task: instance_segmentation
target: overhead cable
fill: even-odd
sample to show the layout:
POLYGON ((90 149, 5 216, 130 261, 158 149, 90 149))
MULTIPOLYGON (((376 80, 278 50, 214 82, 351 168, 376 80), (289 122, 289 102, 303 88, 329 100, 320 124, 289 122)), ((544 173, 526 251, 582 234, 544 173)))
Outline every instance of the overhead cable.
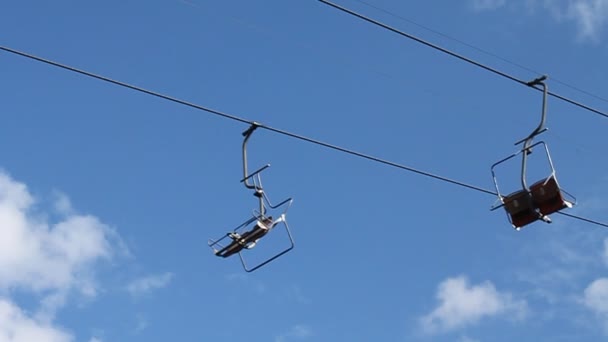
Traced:
MULTIPOLYGON (((512 81, 525 86, 530 87, 538 91, 543 91, 542 89, 535 86, 531 86, 525 81, 515 77, 509 74, 457 53, 405 32, 373 19, 351 10, 326 0, 317 0, 331 7, 375 25, 390 31, 404 37, 436 50, 455 58, 473 65, 494 74, 512 81)), ((601 116, 608 118, 608 114, 602 111, 552 92, 548 92, 548 95, 573 105, 601 116)))
POLYGON ((156 92, 99 75, 90 72, 33 55, 3 46, 0 46, 1 50, 40 62, 106 82, 176 103, 207 112, 214 115, 251 125, 255 123, 258 127, 280 134, 335 150, 380 163, 439 180, 467 188, 490 194, 495 194, 494 192, 472 185, 461 182, 403 165, 334 145, 294 133, 258 123, 252 120, 246 119, 206 107, 173 97, 156 92))
POLYGON ((252 123, 250 121, 228 114, 209 108, 205 107, 182 100, 149 90, 99 75, 70 66, 56 62, 3 46, 0 46, 0 50, 31 59, 40 62, 96 79, 143 93, 169 101, 201 110, 229 119, 245 123, 252 123))
MULTIPOLYGON (((307 142, 354 156, 400 169, 434 179, 486 194, 497 196, 498 194, 494 191, 445 177, 412 167, 387 160, 328 143, 301 135, 266 125, 258 123, 254 121, 206 107, 130 84, 93 73, 67 65, 20 51, 3 46, 0 46, 0 50, 72 72, 109 83, 132 90, 159 98, 196 109, 227 119, 251 125, 255 124, 257 128, 264 129, 286 136, 307 142)), ((559 212, 569 217, 608 228, 608 224, 606 224, 588 219, 559 212)))
MULTIPOLYGON (((442 32, 405 17, 363 0, 354 0, 376 10, 423 29, 427 31, 467 47, 481 53, 499 60, 522 70, 541 76, 543 73, 521 64, 510 60, 497 54, 442 32)), ((554 75, 551 75, 551 81, 562 85, 576 91, 603 102, 608 103, 608 99, 578 87, 556 78, 554 75)))
POLYGON ((600 222, 583 217, 564 212, 559 211, 555 213, 565 216, 582 221, 592 224, 600 226, 607 227, 608 229, 608 224, 600 222))

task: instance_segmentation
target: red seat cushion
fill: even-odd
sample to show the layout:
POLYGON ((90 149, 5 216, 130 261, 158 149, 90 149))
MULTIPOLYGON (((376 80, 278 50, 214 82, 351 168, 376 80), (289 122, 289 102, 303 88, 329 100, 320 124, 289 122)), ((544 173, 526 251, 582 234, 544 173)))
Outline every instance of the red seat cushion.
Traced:
POLYGON ((535 209, 532 201, 528 192, 522 189, 507 196, 503 200, 505 208, 511 219, 512 224, 517 228, 522 227, 539 219, 539 216, 535 209))
POLYGON ((564 199, 554 176, 551 176, 545 180, 542 180, 532 185, 530 190, 534 204, 543 215, 549 215, 565 208, 569 206, 564 199))

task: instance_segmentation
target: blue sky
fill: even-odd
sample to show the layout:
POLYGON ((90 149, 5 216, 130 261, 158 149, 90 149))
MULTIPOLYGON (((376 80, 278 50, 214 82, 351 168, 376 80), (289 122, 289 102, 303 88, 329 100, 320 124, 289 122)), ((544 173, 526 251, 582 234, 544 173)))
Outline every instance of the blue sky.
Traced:
MULTIPOLYGON (((516 234, 501 211, 490 212, 494 197, 312 145, 262 129, 255 132, 249 143, 250 168, 272 163, 262 176, 270 199, 295 198, 287 218, 297 245, 292 252, 254 273, 244 273, 237 258, 216 259, 205 243, 247 220, 256 200, 242 184, 241 133, 248 126, 2 52, 0 56, 2 115, 0 147, 0 341, 98 342, 121 341, 304 341, 598 341, 608 336, 608 241, 604 229, 555 214, 553 224, 535 223, 516 234)), ((0 44, 225 112, 492 190, 490 165, 515 151, 513 143, 527 135, 536 125, 540 111, 540 94, 356 19, 315 1, 232 1, 175 0, 90 2, 33 0, 6 2, 0 6, 0 44)), ((503 0, 446 1, 342 0, 337 3, 526 80, 539 76, 514 64, 548 75, 550 90, 604 111, 608 110, 605 91, 608 26, 608 0, 507 1, 503 0), (449 38, 445 34, 501 57, 507 62, 449 38)), ((607 119, 551 98, 544 141, 549 145, 561 185, 580 200, 571 213, 607 222, 605 155, 607 119)), ((248 254, 254 258, 281 247, 288 242, 273 232, 248 254)), ((517 186, 518 164, 500 170, 501 184, 517 186)), ((544 176, 542 154, 533 153, 533 178, 544 176)))

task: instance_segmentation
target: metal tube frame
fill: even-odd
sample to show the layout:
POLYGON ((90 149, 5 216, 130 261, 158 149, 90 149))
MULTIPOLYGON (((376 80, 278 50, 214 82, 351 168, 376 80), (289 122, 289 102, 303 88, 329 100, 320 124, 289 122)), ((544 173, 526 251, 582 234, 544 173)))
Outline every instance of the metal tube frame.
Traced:
MULTIPOLYGON (((238 252, 242 265, 246 272, 252 272, 260 268, 276 259, 293 249, 295 245, 292 234, 286 219, 287 212, 293 202, 293 198, 287 198, 274 206, 262 188, 261 172, 270 167, 269 163, 248 175, 247 152, 247 144, 252 134, 260 125, 255 122, 246 130, 241 134, 245 137, 242 146, 243 170, 243 177, 240 182, 244 184, 247 189, 254 190, 254 196, 258 197, 259 201, 259 210, 253 210, 253 216, 242 224, 235 228, 232 232, 238 232, 252 223, 257 221, 266 219, 266 206, 272 209, 276 209, 285 205, 284 211, 269 230, 272 230, 278 224, 282 223, 286 230, 289 240, 289 246, 266 260, 252 267, 248 266, 245 259, 242 254, 243 247, 238 252)), ((219 239, 215 240, 209 239, 208 244, 213 250, 217 246, 220 254, 232 245, 230 244, 224 245, 222 241, 230 236, 230 232, 219 239)))
MULTIPOLYGON (((277 208, 286 205, 285 209, 275 223, 270 229, 271 230, 275 228, 279 224, 283 224, 287 233, 289 241, 289 246, 267 259, 252 267, 248 266, 245 258, 242 253, 244 248, 241 249, 238 253, 243 269, 247 272, 252 272, 275 260, 290 251, 296 246, 286 218, 287 213, 293 201, 293 198, 288 198, 272 208, 277 208)), ((218 247, 220 255, 231 243, 225 244, 222 241, 229 237, 229 233, 217 240, 209 239, 208 242, 208 246, 214 249, 218 247)), ((254 215, 253 216, 240 225, 235 228, 232 232, 238 232, 256 221, 266 218, 264 215, 254 215)))
POLYGON ((524 152, 522 156, 521 181, 522 186, 526 191, 530 191, 526 181, 527 161, 527 155, 532 152, 531 147, 534 137, 540 134, 547 129, 544 127, 546 119, 546 109, 548 90, 548 86, 544 82, 548 77, 544 75, 528 83, 529 86, 533 87, 540 84, 543 89, 543 98, 542 107, 541 120, 539 124, 536 128, 529 136, 522 140, 516 142, 516 146, 517 145, 524 141, 524 145, 522 149, 524 152))
POLYGON ((289 246, 274 255, 252 267, 249 267, 244 256, 243 255, 241 250, 238 254, 244 270, 249 273, 254 271, 264 266, 282 256, 290 251, 295 247, 295 243, 290 229, 286 218, 286 214, 293 201, 293 198, 288 198, 276 206, 279 207, 282 205, 287 204, 287 205, 284 211, 281 215, 276 224, 282 223, 286 230, 289 241, 289 246))
POLYGON ((265 215, 266 209, 264 205, 264 196, 265 196, 261 181, 261 172, 270 166, 270 164, 267 164, 254 172, 252 174, 248 174, 247 151, 247 144, 250 138, 253 133, 261 124, 255 122, 246 130, 241 134, 245 137, 242 146, 243 170, 243 178, 241 181, 245 186, 246 188, 254 190, 254 195, 258 197, 259 207, 259 211, 262 216, 265 215))
MULTIPOLYGON (((259 126, 259 124, 254 122, 247 130, 241 134, 245 137, 242 146, 243 168, 243 181, 245 186, 249 189, 256 189, 255 185, 248 182, 252 175, 248 175, 247 168, 247 151, 246 149, 248 141, 252 134, 259 126)), ((256 173, 261 171, 260 169, 256 173)))
POLYGON ((500 193, 494 169, 498 165, 522 153, 521 176, 520 180, 523 189, 529 193, 530 189, 527 183, 526 175, 527 171, 527 160, 528 154, 532 153, 532 148, 540 143, 542 143, 545 149, 551 168, 551 175, 555 175, 555 172, 551 158, 546 144, 543 142, 533 143, 534 137, 546 131, 545 125, 547 113, 547 105, 548 87, 545 82, 548 76, 544 75, 527 83, 528 86, 534 87, 540 85, 543 89, 543 98, 541 116, 538 126, 525 138, 516 142, 515 145, 524 144, 522 149, 507 157, 493 164, 491 168, 494 183, 500 203, 500 205, 494 205, 490 210, 494 210, 504 205, 504 198, 500 193))
MULTIPOLYGON (((219 253, 223 252, 230 244, 225 245, 221 242, 229 237, 230 233, 224 235, 220 238, 216 240, 210 239, 208 241, 208 246, 211 248, 215 249, 217 247, 219 250, 218 254, 219 253)), ((257 220, 258 220, 258 217, 253 216, 240 225, 235 228, 234 228, 232 232, 237 232, 241 230, 257 220)))
MULTIPOLYGON (((496 166, 505 162, 515 157, 521 153, 526 154, 526 149, 522 149, 509 156, 495 163, 491 167, 491 169, 493 180, 497 194, 501 203, 500 205, 496 205, 492 206, 491 210, 494 210, 503 206, 504 204, 504 196, 500 192, 495 170, 496 166)), ((528 150, 532 148, 542 144, 548 160, 551 171, 547 179, 548 180, 551 176, 555 176, 555 170, 553 162, 551 157, 549 151, 548 147, 544 141, 539 141, 527 147, 528 150)), ((531 191, 527 188, 525 188, 526 191, 531 191)))

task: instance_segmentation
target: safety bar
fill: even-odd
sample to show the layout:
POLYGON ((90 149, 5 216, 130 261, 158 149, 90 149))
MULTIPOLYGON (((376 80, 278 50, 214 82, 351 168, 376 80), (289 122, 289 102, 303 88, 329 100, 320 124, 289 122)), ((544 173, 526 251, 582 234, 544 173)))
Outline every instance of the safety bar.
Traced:
MULTIPOLYGON (((245 182, 249 179, 265 170, 267 168, 271 166, 270 164, 266 164, 266 165, 260 168, 251 174, 249 175, 245 175, 247 176, 239 181, 241 182, 245 182)), ((255 183, 253 188, 254 190, 255 188, 255 183)))
MULTIPOLYGON (((515 157, 521 153, 525 155, 527 154, 527 151, 538 145, 543 145, 551 171, 550 175, 548 177, 555 175, 555 170, 553 162, 551 157, 549 151, 547 144, 543 141, 539 141, 527 147, 527 149, 522 149, 499 161, 495 163, 491 166, 491 171, 496 191, 497 194, 502 203, 503 197, 500 192, 497 179, 495 170, 496 166, 506 161, 515 157)), ((503 206, 501 205, 492 207, 491 210, 494 210, 503 206)), ((530 189, 526 187, 524 188, 527 192, 530 189)))

